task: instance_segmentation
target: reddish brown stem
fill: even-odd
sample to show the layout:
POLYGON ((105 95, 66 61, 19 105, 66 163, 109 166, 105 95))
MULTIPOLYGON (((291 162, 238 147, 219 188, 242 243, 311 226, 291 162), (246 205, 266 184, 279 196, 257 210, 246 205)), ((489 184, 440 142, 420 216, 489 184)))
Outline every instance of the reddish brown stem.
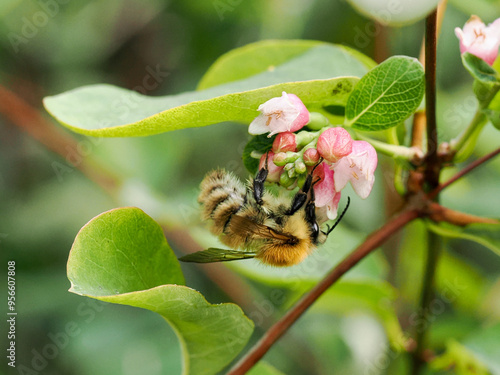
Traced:
POLYGON ((429 206, 430 211, 429 218, 435 221, 443 221, 459 226, 464 226, 469 224, 476 223, 496 224, 500 223, 498 220, 494 219, 486 218, 468 214, 450 209, 442 206, 435 202, 431 202, 429 206))
POLYGON ((429 199, 433 199, 444 189, 462 177, 487 161, 494 157, 500 153, 500 147, 494 151, 478 159, 470 164, 451 178, 438 186, 432 191, 428 195, 429 199))
POLYGON ((441 164, 437 153, 438 139, 436 116, 436 58, 437 36, 437 9, 426 18, 425 55, 425 77, 426 87, 425 98, 427 123, 426 127, 427 133, 427 153, 426 157, 427 167, 425 171, 425 180, 431 189, 435 188, 439 183, 439 176, 441 168, 441 164))
POLYGON ((377 248, 396 232, 411 221, 420 216, 418 209, 404 211, 387 223, 381 228, 374 232, 357 248, 335 267, 331 271, 325 278, 299 300, 296 305, 289 310, 281 319, 274 324, 254 346, 228 373, 228 375, 235 375, 244 374, 262 358, 271 347, 293 324, 324 292, 341 277, 372 251, 377 248))

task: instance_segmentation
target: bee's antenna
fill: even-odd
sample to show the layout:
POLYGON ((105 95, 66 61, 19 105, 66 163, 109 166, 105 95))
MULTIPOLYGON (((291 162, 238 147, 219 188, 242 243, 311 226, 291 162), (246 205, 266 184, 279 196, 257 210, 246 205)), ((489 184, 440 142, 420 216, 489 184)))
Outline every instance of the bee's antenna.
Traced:
POLYGON ((348 208, 350 204, 350 197, 348 197, 346 206, 340 216, 336 221, 331 228, 328 226, 327 225, 328 229, 327 232, 323 232, 323 234, 325 234, 327 236, 332 232, 342 219, 348 208))

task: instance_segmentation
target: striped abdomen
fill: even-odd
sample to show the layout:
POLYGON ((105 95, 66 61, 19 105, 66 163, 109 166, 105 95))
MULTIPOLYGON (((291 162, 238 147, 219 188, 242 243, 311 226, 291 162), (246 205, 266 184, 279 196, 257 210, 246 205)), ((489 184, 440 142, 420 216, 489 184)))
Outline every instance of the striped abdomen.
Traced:
POLYGON ((222 234, 229 223, 232 216, 240 210, 246 203, 246 187, 234 176, 230 173, 220 170, 216 170, 209 173, 202 182, 200 188, 201 191, 198 200, 203 206, 202 215, 202 219, 207 220, 213 220, 212 232, 218 235, 222 234))

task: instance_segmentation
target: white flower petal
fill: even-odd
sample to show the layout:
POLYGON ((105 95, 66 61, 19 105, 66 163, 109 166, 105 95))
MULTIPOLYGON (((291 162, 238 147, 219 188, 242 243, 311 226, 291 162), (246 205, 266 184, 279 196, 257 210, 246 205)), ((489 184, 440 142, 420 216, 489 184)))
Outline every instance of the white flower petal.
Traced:
POLYGON ((269 128, 266 124, 267 118, 267 116, 261 114, 258 116, 250 123, 248 131, 250 132, 248 133, 254 135, 263 134, 269 132, 269 128))

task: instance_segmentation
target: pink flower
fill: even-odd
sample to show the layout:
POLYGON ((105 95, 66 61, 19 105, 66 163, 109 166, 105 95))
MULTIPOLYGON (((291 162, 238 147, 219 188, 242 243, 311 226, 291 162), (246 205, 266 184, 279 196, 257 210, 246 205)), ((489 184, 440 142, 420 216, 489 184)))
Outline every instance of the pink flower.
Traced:
POLYGON ((352 147, 352 139, 349 133, 343 127, 337 127, 333 128, 329 128, 318 137, 317 148, 320 155, 326 160, 332 163, 335 163, 343 157, 351 153, 352 147))
POLYGON ((331 220, 336 219, 338 206, 341 197, 341 193, 335 189, 334 172, 325 161, 314 170, 313 177, 313 181, 317 181, 318 177, 322 180, 314 184, 315 204, 318 208, 326 207, 326 215, 331 220))
POLYGON ((275 139, 272 146, 272 150, 276 153, 280 152, 284 152, 288 151, 295 152, 297 148, 296 139, 296 137, 294 133, 288 132, 284 132, 278 134, 275 139))
POLYGON ((335 173, 335 190, 339 191, 344 188, 349 181, 357 195, 364 199, 370 194, 375 180, 374 173, 378 162, 376 150, 368 142, 362 141, 352 141, 352 152, 343 158, 337 163, 332 166, 335 173))
POLYGON ((497 57, 500 44, 500 19, 498 19, 486 27, 479 17, 473 15, 465 24, 462 31, 459 27, 455 28, 455 33, 460 41, 460 50, 462 54, 468 52, 482 59, 490 65, 492 65, 497 57))
POLYGON ((269 137, 275 134, 283 132, 293 132, 302 128, 309 120, 309 112, 300 99, 296 95, 283 92, 281 97, 273 98, 260 105, 258 110, 262 113, 252 121, 249 127, 249 133, 255 135, 270 132, 269 137))
MULTIPOLYGON (((280 175, 283 169, 283 167, 279 167, 274 164, 273 159, 275 155, 273 151, 269 151, 267 158, 268 158, 267 166, 268 170, 268 175, 266 181, 273 182, 279 182, 280 178, 280 175)), ((259 164, 259 170, 263 168, 265 164, 266 156, 266 154, 265 154, 261 156, 259 164)))

